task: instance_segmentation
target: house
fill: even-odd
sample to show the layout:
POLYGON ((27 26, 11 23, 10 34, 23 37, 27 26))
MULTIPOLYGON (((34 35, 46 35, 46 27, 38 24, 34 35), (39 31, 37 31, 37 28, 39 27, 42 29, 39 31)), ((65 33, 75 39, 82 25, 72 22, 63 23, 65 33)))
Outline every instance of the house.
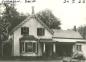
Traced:
POLYGON ((27 18, 17 26, 13 29, 11 33, 13 33, 11 35, 12 41, 13 39, 12 43, 13 47, 12 48, 12 55, 15 56, 42 56, 43 54, 44 51, 45 53, 45 42, 47 41, 48 42, 52 42, 52 37, 53 31, 48 28, 45 24, 34 15, 31 16, 27 18))
POLYGON ((78 51, 79 48, 81 52, 81 46, 85 55, 86 54, 85 52, 86 48, 85 50, 86 43, 85 45, 86 40, 83 40, 80 34, 76 31, 70 30, 66 30, 68 31, 63 30, 49 29, 47 25, 40 20, 40 19, 35 16, 37 15, 32 15, 28 17, 22 22, 11 31, 10 39, 12 39, 12 56, 55 56, 53 55, 58 56, 71 56, 74 52, 78 51))
POLYGON ((59 42, 57 43, 56 44, 56 55, 61 56, 69 56, 67 57, 73 56, 71 55, 78 53, 82 53, 86 58, 86 52, 85 54, 86 50, 86 40, 81 37, 83 36, 80 35, 78 31, 68 30, 54 30, 53 41, 59 42))

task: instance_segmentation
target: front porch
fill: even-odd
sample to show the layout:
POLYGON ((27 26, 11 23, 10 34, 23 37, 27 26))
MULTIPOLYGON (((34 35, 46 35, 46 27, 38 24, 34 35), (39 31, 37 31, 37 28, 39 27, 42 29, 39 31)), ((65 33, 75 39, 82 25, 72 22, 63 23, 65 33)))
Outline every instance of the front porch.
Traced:
POLYGON ((38 47, 38 41, 36 37, 35 39, 35 37, 31 35, 26 35, 28 36, 24 36, 20 38, 20 56, 38 56, 37 52, 39 51, 37 51, 38 47))
POLYGON ((72 42, 59 42, 51 41, 51 40, 46 42, 45 40, 43 41, 44 40, 40 41, 41 48, 42 52, 42 56, 49 57, 71 57, 73 53, 73 47, 74 43, 72 42))
POLYGON ((27 37, 23 36, 25 37, 20 38, 20 56, 38 56, 51 57, 65 57, 63 56, 68 57, 70 57, 71 56, 73 52, 73 48, 74 42, 62 42, 54 41, 51 39, 38 39, 33 36, 25 36, 27 37))
POLYGON ((56 55, 59 57, 71 57, 73 53, 73 47, 74 43, 68 42, 59 42, 57 43, 56 44, 56 55))

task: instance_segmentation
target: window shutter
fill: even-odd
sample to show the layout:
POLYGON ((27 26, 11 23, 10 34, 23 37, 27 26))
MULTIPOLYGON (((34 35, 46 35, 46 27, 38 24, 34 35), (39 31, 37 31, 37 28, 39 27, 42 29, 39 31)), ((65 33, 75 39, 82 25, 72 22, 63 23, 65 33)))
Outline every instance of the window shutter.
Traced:
POLYGON ((20 42, 20 53, 24 52, 24 42, 20 42))

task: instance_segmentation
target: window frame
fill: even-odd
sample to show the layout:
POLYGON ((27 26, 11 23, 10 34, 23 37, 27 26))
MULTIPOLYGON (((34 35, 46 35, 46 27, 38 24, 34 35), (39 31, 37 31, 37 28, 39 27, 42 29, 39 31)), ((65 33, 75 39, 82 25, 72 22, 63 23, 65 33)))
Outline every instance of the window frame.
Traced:
POLYGON ((25 52, 33 52, 33 43, 32 42, 27 42, 25 43, 25 52), (32 50, 32 51, 28 51, 28 50, 32 50), (31 43, 30 45, 29 43, 31 43), (28 46, 30 46, 28 47, 28 46), (28 45, 29 44, 29 45, 28 45))
POLYGON ((43 28, 37 28, 37 36, 44 36, 45 34, 45 29, 43 28), (41 30, 41 31, 40 32, 40 30, 41 30))
POLYGON ((21 35, 25 35, 29 34, 29 27, 21 27, 21 35))
POLYGON ((29 42, 22 42, 20 43, 20 53, 37 53, 37 42, 31 42, 32 44, 32 51, 28 52, 30 51, 26 51, 26 43, 31 43, 29 42), (35 44, 36 47, 34 48, 33 44, 35 44), (24 44, 22 45, 21 46, 22 43, 24 44), (34 50, 35 48, 35 52, 34 50))
POLYGON ((76 45, 76 50, 78 51, 82 51, 82 45, 76 45))

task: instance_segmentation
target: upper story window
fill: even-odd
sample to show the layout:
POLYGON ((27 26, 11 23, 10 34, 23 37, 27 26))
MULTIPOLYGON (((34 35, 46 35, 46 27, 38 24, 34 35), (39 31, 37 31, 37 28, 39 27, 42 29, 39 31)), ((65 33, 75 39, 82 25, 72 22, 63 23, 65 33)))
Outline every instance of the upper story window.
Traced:
POLYGON ((76 48, 78 51, 82 51, 82 46, 81 45, 77 45, 76 48))
POLYGON ((44 36, 45 32, 45 29, 43 28, 37 28, 37 35, 40 36, 44 36))
POLYGON ((29 28, 27 27, 21 27, 21 34, 24 35, 29 34, 29 28))

